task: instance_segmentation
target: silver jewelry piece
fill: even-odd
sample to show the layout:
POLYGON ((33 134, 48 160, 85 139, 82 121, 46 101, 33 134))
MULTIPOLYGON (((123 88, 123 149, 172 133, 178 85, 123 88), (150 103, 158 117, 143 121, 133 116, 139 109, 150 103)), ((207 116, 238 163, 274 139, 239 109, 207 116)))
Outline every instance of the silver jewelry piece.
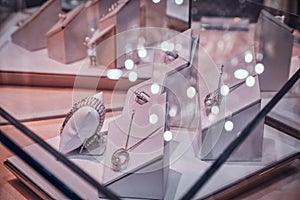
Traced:
POLYGON ((111 160, 114 172, 115 171, 121 171, 127 168, 129 161, 130 156, 127 150, 123 148, 121 148, 117 150, 113 153, 111 160))
POLYGON ((167 56, 174 58, 172 59, 176 59, 180 56, 175 52, 171 51, 167 51, 165 52, 167 56))
POLYGON ((164 61, 165 63, 169 63, 173 61, 179 57, 179 56, 176 52, 172 51, 166 51, 165 54, 164 61))
POLYGON ((218 88, 212 92, 206 95, 204 102, 205 106, 206 113, 208 116, 211 112, 211 108, 214 106, 218 106, 220 105, 222 100, 222 96, 220 91, 222 83, 223 67, 224 67, 222 64, 220 71, 218 86, 218 88))
POLYGON ((125 148, 120 148, 115 151, 112 156, 111 161, 113 170, 118 172, 122 171, 127 168, 129 163, 130 157, 129 151, 130 151, 134 149, 141 144, 146 140, 151 137, 154 133, 158 131, 161 127, 158 128, 153 131, 148 135, 130 147, 128 147, 129 139, 131 131, 132 123, 135 112, 135 110, 132 110, 128 133, 126 141, 125 148))
POLYGON ((142 105, 149 102, 150 98, 150 96, 146 93, 142 91, 138 90, 133 93, 136 95, 135 101, 139 104, 142 105))
MULTIPOLYGON (((223 98, 223 94, 222 96, 221 91, 222 80, 221 80, 223 72, 223 66, 222 64, 221 69, 219 80, 218 88, 214 91, 206 95, 204 102, 206 110, 206 114, 209 115, 211 112, 211 108, 214 106, 218 106, 220 105, 223 98)), ((229 87, 229 93, 230 93, 245 83, 246 81, 244 80, 234 85, 229 87)), ((254 77, 258 74, 254 75, 252 76, 254 77)))
POLYGON ((76 111, 85 106, 88 106, 96 110, 99 115, 99 122, 96 129, 94 133, 90 138, 86 138, 81 148, 81 152, 83 148, 87 148, 96 142, 99 143, 105 143, 105 137, 104 133, 100 132, 103 125, 106 111, 103 102, 99 100, 99 99, 92 96, 91 97, 87 97, 78 102, 73 105, 72 109, 68 112, 60 130, 60 135, 61 135, 65 126, 76 111))

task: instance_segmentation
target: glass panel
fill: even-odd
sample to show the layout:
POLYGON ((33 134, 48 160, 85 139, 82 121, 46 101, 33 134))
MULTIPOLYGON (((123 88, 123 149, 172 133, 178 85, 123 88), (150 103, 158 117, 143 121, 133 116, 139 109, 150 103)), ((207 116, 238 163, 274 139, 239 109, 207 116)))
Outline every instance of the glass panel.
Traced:
MULTIPOLYGON (((95 187, 101 183, 121 197, 165 199, 178 199, 184 195, 242 133, 280 89, 299 68, 299 18, 294 11, 295 5, 287 1, 258 1, 187 1, 132 0, 128 1, 85 1, 83 6, 70 7, 66 4, 53 6, 49 0, 42 8, 54 8, 50 15, 55 21, 45 33, 48 37, 47 46, 36 49, 35 43, 24 44, 19 40, 17 32, 47 12, 42 9, 34 9, 21 14, 18 26, 8 26, 13 22, 3 15, 7 20, 0 38, 1 106, 39 135, 56 150, 94 179, 80 177, 50 153, 24 136, 4 119, 0 118, 1 130, 54 175, 84 199, 104 197, 95 187), (86 22, 82 16, 93 17, 92 13, 99 8, 99 19, 86 22), (98 94, 103 99, 106 114, 96 99, 98 94), (65 7, 66 14, 61 13, 61 6, 65 7)), ((300 84, 299 79, 295 84, 247 137, 206 184, 197 193, 195 198, 215 197, 230 198, 258 181, 299 158, 299 106, 300 84)), ((48 198, 61 199, 66 197, 15 155, 6 159, 5 165, 39 194, 48 198)), ((43 23, 37 23, 37 27, 26 29, 31 33, 34 29, 36 34, 23 34, 36 41, 43 23)))
MULTIPOLYGON (((59 199, 66 198, 64 190, 60 191, 60 189, 65 189, 64 185, 58 185, 57 189, 51 180, 51 177, 56 178, 81 198, 85 199, 90 198, 97 199, 102 190, 98 190, 101 177, 101 170, 96 173, 94 173, 95 168, 99 167, 100 161, 95 162, 95 158, 90 156, 86 157, 87 159, 80 160, 72 159, 72 155, 62 154, 58 154, 60 137, 57 135, 57 131, 61 126, 63 119, 59 119, 54 119, 24 123, 28 128, 37 132, 38 132, 50 147, 44 144, 41 144, 38 139, 30 140, 31 137, 38 138, 34 133, 33 136, 28 137, 26 136, 31 134, 26 130, 21 132, 11 125, 7 125, 1 126, 1 141, 6 145, 6 141, 2 136, 3 133, 18 146, 22 147, 25 152, 34 159, 34 162, 38 162, 41 167, 40 169, 33 168, 33 163, 26 163, 28 159, 24 161, 17 156, 9 157, 5 162, 6 167, 12 171, 22 182, 43 198, 55 198, 59 199), (48 179, 43 178, 38 172, 47 170, 48 179), (66 162, 60 156, 72 160, 67 166, 66 162), (88 159, 92 164, 89 168, 85 168, 88 159), (95 183, 93 185, 91 180, 95 183)), ((17 150, 13 148, 12 151, 17 150)))

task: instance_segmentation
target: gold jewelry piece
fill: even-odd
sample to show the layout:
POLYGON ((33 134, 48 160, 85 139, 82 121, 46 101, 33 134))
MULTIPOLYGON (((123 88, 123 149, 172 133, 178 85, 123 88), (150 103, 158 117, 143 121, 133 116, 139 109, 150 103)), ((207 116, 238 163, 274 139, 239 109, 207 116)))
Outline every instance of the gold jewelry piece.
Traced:
POLYGON ((149 102, 150 98, 150 96, 146 93, 142 91, 138 90, 133 93, 136 95, 135 101, 139 104, 142 105, 148 102, 149 102))

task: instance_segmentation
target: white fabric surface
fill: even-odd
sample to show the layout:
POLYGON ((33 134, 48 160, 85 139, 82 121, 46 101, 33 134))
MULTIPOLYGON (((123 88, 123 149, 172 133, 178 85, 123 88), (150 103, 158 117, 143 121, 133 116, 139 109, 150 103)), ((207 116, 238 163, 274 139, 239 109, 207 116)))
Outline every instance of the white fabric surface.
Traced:
MULTIPOLYGON (((84 140, 92 136, 95 132, 99 123, 100 117, 96 110, 93 108, 89 106, 84 106, 76 111, 66 124, 63 130, 60 138, 59 149, 60 152, 65 153, 71 152, 79 147, 83 144, 84 140)), ((102 103, 103 101, 103 93, 101 92, 96 94, 95 93, 94 97, 99 99, 102 103)))

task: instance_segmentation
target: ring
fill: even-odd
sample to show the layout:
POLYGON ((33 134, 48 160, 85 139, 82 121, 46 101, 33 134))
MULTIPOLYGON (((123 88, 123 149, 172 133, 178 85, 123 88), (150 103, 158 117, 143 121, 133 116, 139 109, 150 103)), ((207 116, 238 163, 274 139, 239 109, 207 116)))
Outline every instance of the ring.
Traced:
POLYGON ((127 168, 129 161, 129 156, 130 158, 128 151, 123 148, 119 148, 121 149, 117 149, 113 154, 111 159, 112 165, 113 170, 119 172, 127 168))
POLYGON ((170 51, 166 51, 166 53, 165 51, 166 55, 174 59, 178 58, 179 56, 176 52, 170 51))
POLYGON ((150 98, 150 96, 146 93, 142 91, 138 90, 133 93, 136 95, 135 101, 139 104, 142 105, 148 102, 149 102, 150 98))

